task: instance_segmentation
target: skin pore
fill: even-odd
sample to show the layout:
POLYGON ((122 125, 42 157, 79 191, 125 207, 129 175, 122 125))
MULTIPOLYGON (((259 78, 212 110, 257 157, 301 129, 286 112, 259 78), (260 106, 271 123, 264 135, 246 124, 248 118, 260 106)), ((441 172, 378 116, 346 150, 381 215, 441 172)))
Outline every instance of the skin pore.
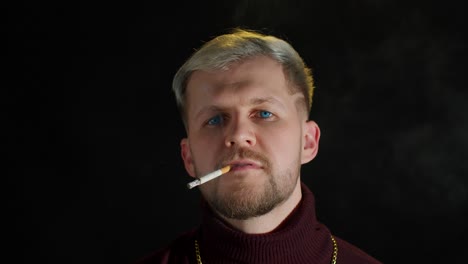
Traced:
POLYGON ((281 65, 272 59, 264 56, 258 56, 231 66, 228 70, 215 72, 195 71, 188 80, 186 93, 187 111, 187 137, 181 140, 181 152, 185 167, 190 176, 197 177, 227 165, 231 165, 231 171, 198 187, 203 196, 218 215, 234 227, 246 233, 264 233, 272 231, 287 217, 300 201, 302 196, 300 186, 300 167, 314 158, 317 152, 320 130, 315 122, 307 120, 306 111, 299 107, 298 100, 304 100, 301 92, 291 93, 281 65))

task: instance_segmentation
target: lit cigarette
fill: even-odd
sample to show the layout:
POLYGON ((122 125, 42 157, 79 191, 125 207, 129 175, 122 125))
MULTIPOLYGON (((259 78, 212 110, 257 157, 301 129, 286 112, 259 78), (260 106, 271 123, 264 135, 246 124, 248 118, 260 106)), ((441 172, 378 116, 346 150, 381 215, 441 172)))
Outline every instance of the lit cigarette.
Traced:
POLYGON ((191 189, 206 182, 218 177, 226 173, 230 170, 230 166, 229 165, 203 176, 187 184, 187 186, 190 190, 191 189))

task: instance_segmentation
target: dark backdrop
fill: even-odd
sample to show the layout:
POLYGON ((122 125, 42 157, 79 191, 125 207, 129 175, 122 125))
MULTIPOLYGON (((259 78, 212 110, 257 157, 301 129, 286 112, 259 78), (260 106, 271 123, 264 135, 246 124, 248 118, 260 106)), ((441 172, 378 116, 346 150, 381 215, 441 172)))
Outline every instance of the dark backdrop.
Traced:
POLYGON ((3 147, 7 165, 7 206, 3 213, 9 253, 17 260, 12 263, 128 263, 167 243, 199 222, 197 190, 187 190, 185 184, 192 179, 184 171, 179 152, 179 141, 184 134, 170 89, 173 74, 191 52, 205 40, 234 26, 247 26, 278 35, 290 41, 313 69, 317 86, 311 116, 321 127, 322 135, 318 157, 303 168, 302 179, 316 194, 318 216, 332 231, 386 263, 461 263, 466 261, 468 187, 467 172, 468 132, 466 72, 465 10, 461 1, 304 1, 242 1, 137 2, 71 2, 17 1, 7 6, 7 27, 2 29, 7 47, 3 50, 4 78, 2 98, 5 135, 3 147))

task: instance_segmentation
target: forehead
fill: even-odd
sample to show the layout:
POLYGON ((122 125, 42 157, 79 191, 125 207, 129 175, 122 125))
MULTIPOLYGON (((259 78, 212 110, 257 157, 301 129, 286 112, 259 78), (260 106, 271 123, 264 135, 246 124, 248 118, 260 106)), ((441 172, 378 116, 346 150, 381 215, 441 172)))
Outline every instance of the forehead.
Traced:
POLYGON ((187 82, 186 96, 186 100, 189 106, 203 98, 209 98, 209 100, 213 100, 218 96, 222 94, 231 93, 234 95, 241 93, 245 96, 248 92, 255 93, 288 93, 287 82, 283 70, 282 65, 269 57, 259 56, 234 64, 228 70, 208 71, 194 71, 187 82))

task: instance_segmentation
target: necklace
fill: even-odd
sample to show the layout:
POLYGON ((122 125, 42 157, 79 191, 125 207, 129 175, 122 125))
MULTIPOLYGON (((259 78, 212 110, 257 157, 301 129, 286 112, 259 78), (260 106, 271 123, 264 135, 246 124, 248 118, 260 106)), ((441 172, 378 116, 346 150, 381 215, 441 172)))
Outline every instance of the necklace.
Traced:
MULTIPOLYGON (((330 235, 333 245, 333 253, 331 261, 331 264, 336 264, 337 259, 338 249, 337 243, 335 239, 332 235, 330 235)), ((200 251, 199 247, 198 242, 199 241, 195 240, 195 247, 196 259, 198 264, 202 264, 200 251)))

